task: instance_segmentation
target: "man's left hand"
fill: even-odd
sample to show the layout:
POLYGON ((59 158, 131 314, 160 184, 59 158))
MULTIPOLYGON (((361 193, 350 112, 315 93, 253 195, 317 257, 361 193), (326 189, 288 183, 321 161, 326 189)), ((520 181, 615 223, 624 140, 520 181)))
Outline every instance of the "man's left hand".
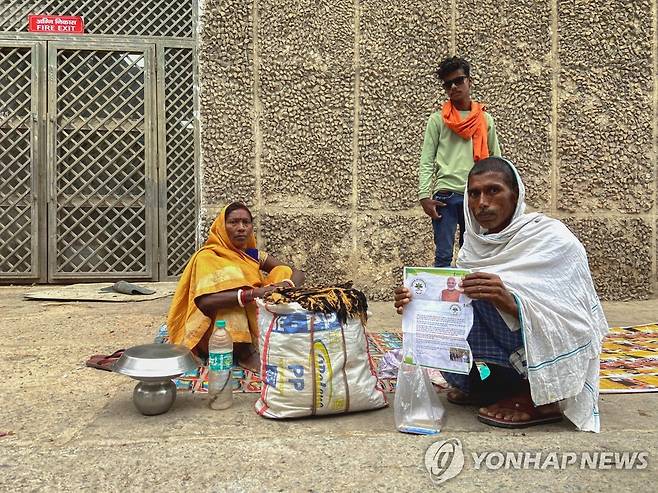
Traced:
POLYGON ((511 293, 507 289, 498 275, 481 272, 477 272, 468 275, 463 278, 460 286, 463 290, 465 295, 476 300, 484 300, 489 301, 501 310, 515 316, 517 315, 517 308, 515 300, 511 293))

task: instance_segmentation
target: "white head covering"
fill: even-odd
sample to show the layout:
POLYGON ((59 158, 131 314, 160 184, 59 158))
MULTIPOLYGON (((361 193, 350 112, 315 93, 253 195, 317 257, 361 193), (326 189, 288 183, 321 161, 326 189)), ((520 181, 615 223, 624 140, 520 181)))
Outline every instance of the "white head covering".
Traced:
POLYGON ((519 230, 529 222, 541 215, 538 213, 525 214, 526 207, 525 198, 525 187, 519 174, 512 162, 505 158, 495 158, 500 159, 509 165, 516 179, 519 194, 513 217, 510 223, 505 229, 498 233, 486 233, 485 229, 481 227, 475 218, 468 205, 468 184, 466 185, 464 205, 464 214, 466 230, 464 240, 464 246, 460 251, 459 258, 461 259, 466 250, 471 252, 472 255, 477 255, 481 257, 487 257, 492 253, 498 250, 499 246, 504 246, 519 230))
POLYGON ((519 196, 513 217, 509 225, 499 233, 486 234, 477 222, 468 207, 468 188, 465 193, 464 210, 466 229, 463 247, 460 251, 457 264, 461 268, 497 274, 516 299, 519 310, 518 316, 524 338, 528 369, 528 375, 533 401, 538 405, 561 401, 564 414, 582 430, 599 431, 598 398, 599 359, 602 339, 608 329, 606 320, 592 281, 585 250, 579 241, 561 222, 538 213, 525 214, 525 189, 517 170, 511 162, 505 159, 515 174, 519 190, 519 196))

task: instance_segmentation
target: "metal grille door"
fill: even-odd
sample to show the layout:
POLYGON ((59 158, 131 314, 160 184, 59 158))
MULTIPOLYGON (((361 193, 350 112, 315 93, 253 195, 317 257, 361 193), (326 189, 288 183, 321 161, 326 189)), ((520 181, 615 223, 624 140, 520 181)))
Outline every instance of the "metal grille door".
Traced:
POLYGON ((38 46, 34 44, 12 42, 11 46, 0 42, 0 232, 0 278, 39 278, 38 254, 39 238, 37 197, 38 181, 37 159, 38 149, 37 130, 39 109, 37 105, 38 77, 35 60, 38 46))
POLYGON ((92 278, 152 278, 156 274, 157 256, 153 254, 157 244, 155 218, 157 209, 154 183, 156 167, 154 116, 155 95, 153 90, 155 50, 152 45, 129 48, 104 44, 92 50, 88 45, 48 44, 49 132, 49 193, 48 227, 51 237, 49 244, 49 278, 55 279, 92 278))
POLYGON ((164 127, 159 133, 165 138, 161 140, 160 161, 161 179, 160 198, 162 206, 166 204, 166 217, 160 220, 161 234, 160 238, 161 260, 161 279, 174 277, 180 275, 190 257, 195 251, 197 179, 195 163, 193 53, 191 49, 165 48, 162 51, 160 86, 164 94, 160 99, 164 104, 164 127))
POLYGON ((196 247, 199 179, 199 128, 195 117, 196 91, 195 26, 199 0, 113 0, 0 0, 0 282, 32 281, 49 282, 129 279, 165 280, 178 276, 196 247), (85 33, 73 36, 28 32, 28 14, 73 15, 84 17, 85 33))
POLYGON ((0 281, 39 281, 44 282, 125 279, 170 279, 179 275, 195 249, 198 206, 198 127, 195 117, 195 52, 189 41, 180 39, 123 41, 88 37, 84 41, 31 37, 23 39, 0 39, 0 281))

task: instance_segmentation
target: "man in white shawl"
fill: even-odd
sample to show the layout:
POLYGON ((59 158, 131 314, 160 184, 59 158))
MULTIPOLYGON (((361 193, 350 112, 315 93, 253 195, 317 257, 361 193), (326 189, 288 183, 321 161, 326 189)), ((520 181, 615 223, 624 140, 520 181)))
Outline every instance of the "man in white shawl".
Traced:
MULTIPOLYGON (((599 363, 602 341, 608 329, 606 320, 592 281, 585 250, 582 245, 563 223, 539 213, 525 213, 525 189, 516 168, 506 159, 492 157, 476 162, 470 173, 465 193, 465 240, 457 261, 457 267, 472 270, 462 281, 461 288, 473 301, 474 321, 468 340, 475 363, 485 363, 491 368, 491 377, 482 380, 475 364, 469 376, 444 373, 445 378, 455 389, 448 394, 448 400, 460 404, 494 403, 479 409, 478 420, 493 426, 517 428, 559 421, 563 414, 581 430, 598 432, 600 428, 598 407, 599 363)), ((395 291, 395 305, 400 313, 412 294, 404 287, 395 291)))

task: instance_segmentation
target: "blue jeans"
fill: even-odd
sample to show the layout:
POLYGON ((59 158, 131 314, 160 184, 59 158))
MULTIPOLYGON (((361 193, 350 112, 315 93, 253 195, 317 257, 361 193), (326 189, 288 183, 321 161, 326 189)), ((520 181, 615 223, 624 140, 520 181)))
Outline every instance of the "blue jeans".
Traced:
POLYGON ((460 230, 459 241, 459 247, 463 245, 464 220, 463 209, 463 195, 455 192, 438 192, 434 194, 433 199, 447 204, 443 207, 436 207, 441 218, 432 220, 435 248, 435 254, 434 267, 449 267, 451 264, 453 253, 455 232, 458 225, 460 230))

